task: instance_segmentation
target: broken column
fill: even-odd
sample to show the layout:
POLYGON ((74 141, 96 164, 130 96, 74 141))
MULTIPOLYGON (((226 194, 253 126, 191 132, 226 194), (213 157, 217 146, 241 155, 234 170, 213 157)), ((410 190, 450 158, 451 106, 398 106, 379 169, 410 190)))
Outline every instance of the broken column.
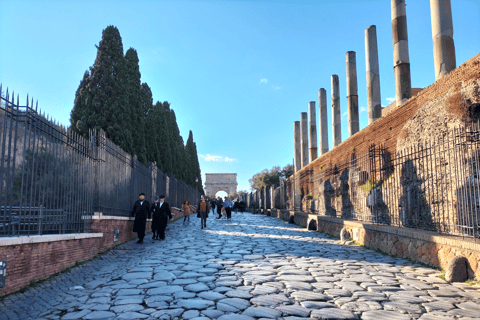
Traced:
POLYGON ((294 172, 298 172, 301 168, 301 142, 300 135, 301 137, 300 126, 300 121, 295 121, 294 124, 294 172))
POLYGON ((356 55, 355 51, 348 51, 346 54, 346 64, 347 86, 347 96, 348 126, 349 136, 353 135, 359 131, 359 121, 358 98, 357 78, 356 65, 356 55))
POLYGON ((366 70, 367 92, 368 118, 370 124, 381 117, 382 110, 381 103, 381 99, 379 75, 378 49, 377 44, 376 25, 371 25, 365 29, 365 48, 366 70))
POLYGON ((317 139, 316 120, 315 103, 316 102, 312 101, 308 103, 309 113, 309 140, 310 160, 311 162, 317 158, 318 157, 317 144, 317 139))
POLYGON ((406 9, 405 0, 391 0, 392 35, 393 43, 394 68, 395 78, 396 104, 397 107, 401 105, 411 97, 411 81, 409 57, 407 24, 406 15, 406 9))
POLYGON ((320 88, 318 93, 319 105, 319 123, 320 129, 319 127, 320 141, 320 156, 328 152, 328 135, 327 102, 326 91, 324 88, 320 88))
POLYGON ((341 143, 341 120, 340 107, 339 84, 339 80, 338 75, 331 75, 331 87, 332 109, 332 123, 333 145, 334 147, 341 143))
POLYGON ((307 112, 302 112, 301 115, 300 127, 301 135, 301 166, 302 168, 309 164, 308 145, 308 116, 307 112))
POLYGON ((454 43, 453 38, 453 24, 452 19, 451 4, 450 0, 430 0, 431 14, 432 31, 435 72, 435 79, 437 80, 456 68, 456 60, 454 43))

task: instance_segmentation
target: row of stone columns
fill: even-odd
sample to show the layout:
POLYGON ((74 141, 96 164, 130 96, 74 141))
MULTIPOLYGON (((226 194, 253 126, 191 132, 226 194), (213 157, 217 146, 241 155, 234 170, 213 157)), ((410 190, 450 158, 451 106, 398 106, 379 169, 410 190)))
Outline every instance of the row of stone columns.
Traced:
MULTIPOLYGON (((408 42, 408 38, 405 0, 391 0, 391 15, 396 99, 396 105, 400 106, 408 100, 412 94, 408 42)), ((455 52, 453 38, 453 26, 450 0, 430 0, 434 54, 435 75, 436 80, 448 73, 456 68, 455 52)), ((368 114, 369 124, 381 117, 382 109, 381 104, 380 81, 376 27, 372 25, 365 29, 365 52, 368 114)), ((294 167, 296 172, 318 157, 315 102, 308 102, 309 113, 301 112, 301 120, 294 123, 295 148, 294 167)), ((350 136, 359 131, 358 91, 357 85, 356 56, 355 51, 347 51, 346 56, 348 131, 350 136)), ((341 121, 339 79, 338 75, 331 75, 332 123, 333 145, 334 147, 341 143, 341 121)), ((319 108, 320 142, 320 156, 328 151, 328 137, 326 97, 326 90, 322 87, 318 93, 319 108)))

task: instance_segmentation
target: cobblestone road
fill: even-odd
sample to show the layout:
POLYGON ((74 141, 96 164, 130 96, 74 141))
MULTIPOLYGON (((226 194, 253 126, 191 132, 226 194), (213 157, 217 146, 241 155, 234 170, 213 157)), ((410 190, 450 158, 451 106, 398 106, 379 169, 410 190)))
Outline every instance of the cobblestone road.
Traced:
POLYGON ((184 226, 180 220, 171 225, 165 241, 153 241, 148 235, 143 246, 131 241, 79 267, 75 268, 23 293, 9 296, 0 303, 0 319, 217 319, 221 320, 278 319, 292 320, 309 318, 328 319, 402 320, 407 319, 435 320, 450 319, 480 319, 480 289, 466 284, 450 285, 435 276, 436 270, 421 267, 402 259, 396 259, 356 246, 344 246, 320 233, 309 231, 270 217, 233 213, 233 221, 208 219, 207 229, 200 230, 200 220, 193 216, 191 223, 184 226))

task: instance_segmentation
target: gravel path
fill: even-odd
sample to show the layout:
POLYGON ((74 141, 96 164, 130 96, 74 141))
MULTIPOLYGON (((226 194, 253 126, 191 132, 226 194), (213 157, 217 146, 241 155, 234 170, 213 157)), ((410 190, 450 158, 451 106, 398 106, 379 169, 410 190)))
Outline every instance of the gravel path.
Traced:
POLYGON ((24 292, 6 297, 0 304, 0 319, 212 319, 227 320, 274 319, 294 320, 311 318, 322 319, 407 320, 480 319, 480 289, 466 284, 450 285, 436 276, 437 270, 425 268, 402 259, 396 259, 356 246, 343 246, 321 233, 309 231, 275 218, 250 214, 232 213, 233 220, 214 220, 210 214, 206 229, 200 230, 200 220, 193 216, 191 223, 183 226, 180 220, 171 224, 165 241, 153 241, 148 234, 143 245, 130 241, 99 257, 24 292))

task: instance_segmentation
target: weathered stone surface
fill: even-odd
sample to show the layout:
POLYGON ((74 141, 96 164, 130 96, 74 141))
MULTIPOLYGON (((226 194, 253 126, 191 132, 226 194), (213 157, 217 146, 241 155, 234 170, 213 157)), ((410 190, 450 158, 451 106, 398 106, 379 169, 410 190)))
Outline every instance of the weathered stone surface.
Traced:
POLYGON ((214 301, 198 298, 194 299, 183 299, 179 300, 177 304, 181 307, 187 309, 193 309, 202 310, 214 305, 214 301))
POLYGON ((309 317, 311 310, 305 307, 298 305, 289 305, 285 306, 280 306, 276 307, 276 309, 288 315, 305 317, 309 317))
POLYGON ((243 315, 246 315, 257 318, 271 318, 276 319, 283 314, 281 312, 270 308, 262 307, 257 307, 253 306, 246 309, 243 313, 243 315))
POLYGON ((348 311, 335 308, 324 308, 322 309, 317 309, 312 311, 311 316, 313 318, 321 319, 336 320, 355 320, 359 318, 354 314, 348 311))
POLYGON ((410 316, 391 311, 375 310, 373 311, 368 311, 363 313, 361 319, 364 320, 411 320, 410 316))
POLYGON ((468 259, 462 256, 455 256, 450 260, 446 270, 445 279, 446 281, 451 282, 463 282, 467 280, 468 278, 467 266, 468 264, 468 259))
POLYGON ((167 319, 171 320, 188 319, 200 320, 215 319, 281 319, 288 320, 311 319, 363 319, 386 320, 405 319, 440 320, 449 319, 468 320, 478 318, 480 295, 479 286, 458 283, 454 286, 438 278, 438 271, 411 265, 408 261, 384 256, 360 247, 339 245, 337 241, 316 232, 310 232, 273 218, 245 213, 234 217, 239 222, 208 221, 210 233, 172 223, 170 227, 172 232, 163 243, 146 241, 140 248, 134 241, 120 246, 120 255, 113 249, 114 260, 97 259, 43 284, 12 299, 6 296, 0 303, 0 314, 8 319, 59 319, 58 314, 63 313, 62 319, 167 319), (230 259, 231 255, 259 255, 252 260, 230 259), (69 290, 76 285, 82 286, 85 290, 69 290), (148 278, 136 278, 141 273, 150 274, 148 278))

